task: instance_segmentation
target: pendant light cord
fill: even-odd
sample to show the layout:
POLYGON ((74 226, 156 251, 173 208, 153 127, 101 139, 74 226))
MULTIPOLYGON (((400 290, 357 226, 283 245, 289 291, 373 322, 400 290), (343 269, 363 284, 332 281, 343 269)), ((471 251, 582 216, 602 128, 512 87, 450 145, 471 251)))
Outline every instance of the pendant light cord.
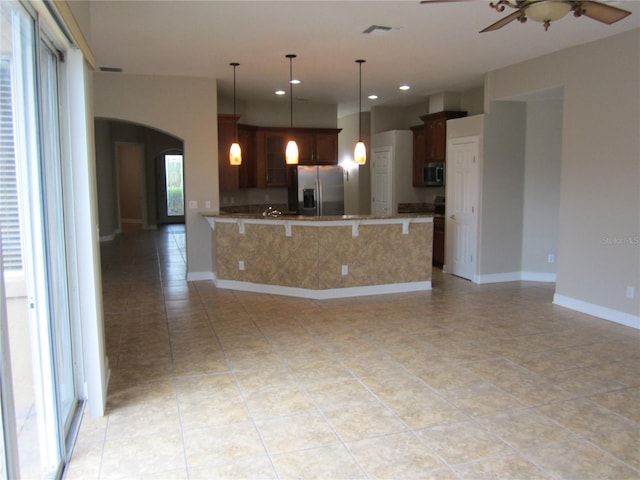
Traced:
POLYGON ((360 142, 362 138, 361 129, 361 114, 362 110, 361 106, 362 102, 362 96, 361 92, 362 88, 362 62, 359 62, 359 140, 360 142))
POLYGON ((297 56, 294 54, 289 54, 285 57, 289 58, 290 66, 290 79, 289 83, 290 89, 290 128, 293 128, 293 101, 292 90, 293 86, 292 65, 292 60, 297 56))
POLYGON ((359 64, 359 142, 362 141, 361 123, 362 105, 362 65, 366 61, 362 59, 355 60, 357 61, 355 62, 359 64))
MULTIPOLYGON (((240 64, 236 62, 233 62, 229 64, 233 67, 233 111, 234 119, 236 116, 236 67, 240 65, 240 64)), ((238 139, 237 120, 235 123, 235 140, 237 144, 238 139)))

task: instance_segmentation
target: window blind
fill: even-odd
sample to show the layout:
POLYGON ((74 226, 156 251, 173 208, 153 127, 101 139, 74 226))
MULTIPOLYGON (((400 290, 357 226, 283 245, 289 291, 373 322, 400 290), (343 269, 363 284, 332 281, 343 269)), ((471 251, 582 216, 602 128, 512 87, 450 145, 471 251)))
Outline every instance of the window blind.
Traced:
POLYGON ((11 64, 9 60, 0 58, 0 233, 2 240, 3 270, 22 270, 22 265, 20 226, 15 153, 12 90, 11 75, 11 64))

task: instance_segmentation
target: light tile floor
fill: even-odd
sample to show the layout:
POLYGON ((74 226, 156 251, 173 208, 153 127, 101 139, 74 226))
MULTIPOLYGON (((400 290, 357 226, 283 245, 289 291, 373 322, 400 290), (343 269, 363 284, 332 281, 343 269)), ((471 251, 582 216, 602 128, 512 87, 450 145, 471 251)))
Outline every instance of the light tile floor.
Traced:
POLYGON ((325 479, 494 479, 640 479, 640 332, 552 305, 554 285, 522 282, 479 286, 434 270, 432 292, 320 301, 220 290, 210 282, 185 283, 185 236, 182 227, 174 226, 151 232, 128 234, 102 246, 105 329, 111 373, 106 417, 84 419, 66 478, 71 479, 218 479, 222 478, 325 479))

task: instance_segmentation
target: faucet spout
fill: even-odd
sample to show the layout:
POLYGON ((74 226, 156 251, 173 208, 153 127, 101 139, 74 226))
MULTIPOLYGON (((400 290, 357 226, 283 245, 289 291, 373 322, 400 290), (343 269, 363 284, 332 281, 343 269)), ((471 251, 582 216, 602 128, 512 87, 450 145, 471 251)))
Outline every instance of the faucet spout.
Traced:
POLYGON ((282 212, 276 209, 271 206, 268 206, 262 213, 263 218, 264 217, 276 217, 281 216, 282 212))

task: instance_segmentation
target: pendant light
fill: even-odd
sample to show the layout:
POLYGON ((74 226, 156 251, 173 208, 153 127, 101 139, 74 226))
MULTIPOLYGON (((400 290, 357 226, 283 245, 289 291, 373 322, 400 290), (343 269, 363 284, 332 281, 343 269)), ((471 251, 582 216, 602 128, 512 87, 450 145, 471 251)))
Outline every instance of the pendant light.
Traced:
POLYGON ((366 165, 366 147, 362 139, 362 122, 361 115, 362 105, 361 107, 362 99, 362 92, 361 94, 362 86, 362 64, 365 63, 365 60, 361 59, 354 61, 359 64, 359 112, 358 110, 359 118, 359 139, 355 147, 354 152, 354 163, 358 165, 366 165))
MULTIPOLYGON (((299 156, 298 147, 294 139, 292 138, 288 141, 285 152, 286 164, 290 165, 294 165, 298 164, 298 158, 299 156)), ((293 58, 297 58, 295 54, 287 54, 285 57, 289 59, 290 67, 290 79, 289 83, 290 87, 290 125, 291 131, 290 135, 293 136, 293 99, 292 90, 293 86, 292 63, 293 58)))
MULTIPOLYGON (((242 157, 241 150, 240 146, 238 142, 238 138, 237 119, 236 119, 234 124, 235 130, 234 142, 231 145, 229 153, 229 161, 231 165, 236 166, 241 165, 242 161, 242 157)), ((229 65, 233 67, 233 108, 234 120, 236 115, 236 67, 241 64, 234 62, 229 65)))

